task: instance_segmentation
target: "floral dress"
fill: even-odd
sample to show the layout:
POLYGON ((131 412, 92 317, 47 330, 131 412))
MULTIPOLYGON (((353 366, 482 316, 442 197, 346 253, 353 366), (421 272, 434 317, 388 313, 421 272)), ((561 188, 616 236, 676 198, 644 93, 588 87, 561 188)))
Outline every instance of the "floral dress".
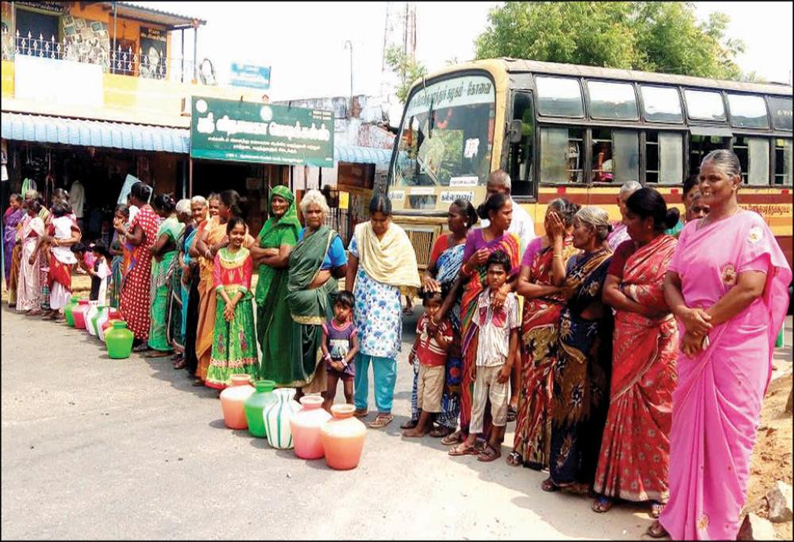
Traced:
MULTIPOLYGON (((395 359, 401 349, 401 337, 402 329, 400 289, 395 286, 387 285, 374 280, 364 271, 363 266, 359 266, 357 273, 354 291, 355 302, 354 319, 359 335, 359 352, 365 355, 395 359)), ((358 259, 359 253, 355 235, 349 244, 349 252, 358 259)))

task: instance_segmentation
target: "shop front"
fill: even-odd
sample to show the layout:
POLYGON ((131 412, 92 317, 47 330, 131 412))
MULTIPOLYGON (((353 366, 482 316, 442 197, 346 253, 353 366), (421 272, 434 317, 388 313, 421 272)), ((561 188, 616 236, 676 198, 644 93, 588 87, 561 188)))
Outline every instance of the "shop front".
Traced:
POLYGON ((71 191, 75 183, 79 183, 84 199, 82 215, 85 237, 89 239, 100 239, 109 235, 112 214, 127 174, 132 175, 152 185, 156 193, 172 193, 177 198, 187 194, 188 155, 189 147, 188 129, 181 129, 3 112, 0 127, 6 159, 7 181, 3 183, 4 199, 10 194, 20 192, 24 186, 37 188, 48 204, 56 187, 71 191))
MULTIPOLYGON (((318 168, 334 166, 333 112, 329 111, 194 96, 192 100, 190 140, 190 191, 203 194, 220 189, 235 189, 246 198, 249 225, 256 233, 267 218, 267 204, 270 187, 284 185, 295 191, 294 181, 295 166, 318 168)), ((303 191, 296 191, 299 199, 303 191)))

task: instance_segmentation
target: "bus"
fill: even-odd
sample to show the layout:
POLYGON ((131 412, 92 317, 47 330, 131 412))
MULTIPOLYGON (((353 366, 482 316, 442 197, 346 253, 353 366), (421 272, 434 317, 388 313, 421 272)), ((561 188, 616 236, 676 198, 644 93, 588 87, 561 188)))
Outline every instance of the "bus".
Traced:
POLYGON ((490 172, 502 168, 511 175, 513 197, 534 219, 536 234, 542 235, 546 204, 560 196, 581 205, 597 205, 607 210, 612 220, 620 220, 617 198, 620 185, 633 180, 658 189, 668 203, 682 209, 682 184, 688 176, 697 173, 702 156, 717 148, 733 149, 742 163, 743 186, 739 193, 739 205, 763 215, 792 264, 792 86, 776 84, 759 84, 636 71, 503 58, 453 65, 415 82, 409 91, 390 162, 386 188, 394 210, 394 221, 404 228, 414 244, 420 269, 427 267, 433 242, 445 226, 448 204, 460 197, 478 204, 485 200, 485 183, 490 172))

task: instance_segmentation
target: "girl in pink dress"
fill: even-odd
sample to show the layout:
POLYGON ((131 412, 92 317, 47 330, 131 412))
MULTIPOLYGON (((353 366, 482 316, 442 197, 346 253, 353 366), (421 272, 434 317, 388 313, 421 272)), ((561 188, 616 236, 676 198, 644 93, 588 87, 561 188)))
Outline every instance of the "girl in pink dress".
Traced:
POLYGON ((788 306, 787 288, 792 276, 790 268, 770 229, 759 215, 738 207, 737 192, 741 182, 740 163, 732 151, 721 149, 708 154, 701 163, 699 179, 703 203, 710 206, 709 216, 686 224, 665 278, 665 297, 678 322, 681 344, 678 360, 678 384, 673 394, 673 415, 670 439, 669 501, 659 520, 649 528, 648 533, 655 538, 668 534, 674 539, 712 539, 735 540, 739 527, 740 512, 745 502, 752 450, 755 442, 763 398, 771 376, 774 345, 788 306))

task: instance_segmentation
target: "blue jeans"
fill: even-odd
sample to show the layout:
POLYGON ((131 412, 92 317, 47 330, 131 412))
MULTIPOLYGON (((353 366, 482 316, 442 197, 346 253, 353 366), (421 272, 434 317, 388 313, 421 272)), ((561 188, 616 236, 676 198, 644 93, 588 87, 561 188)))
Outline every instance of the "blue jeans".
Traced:
POLYGON ((355 387, 354 400, 356 409, 366 410, 368 406, 368 379, 370 361, 373 367, 375 403, 379 413, 386 414, 391 413, 396 379, 396 360, 389 358, 365 355, 359 353, 356 357, 355 387))

